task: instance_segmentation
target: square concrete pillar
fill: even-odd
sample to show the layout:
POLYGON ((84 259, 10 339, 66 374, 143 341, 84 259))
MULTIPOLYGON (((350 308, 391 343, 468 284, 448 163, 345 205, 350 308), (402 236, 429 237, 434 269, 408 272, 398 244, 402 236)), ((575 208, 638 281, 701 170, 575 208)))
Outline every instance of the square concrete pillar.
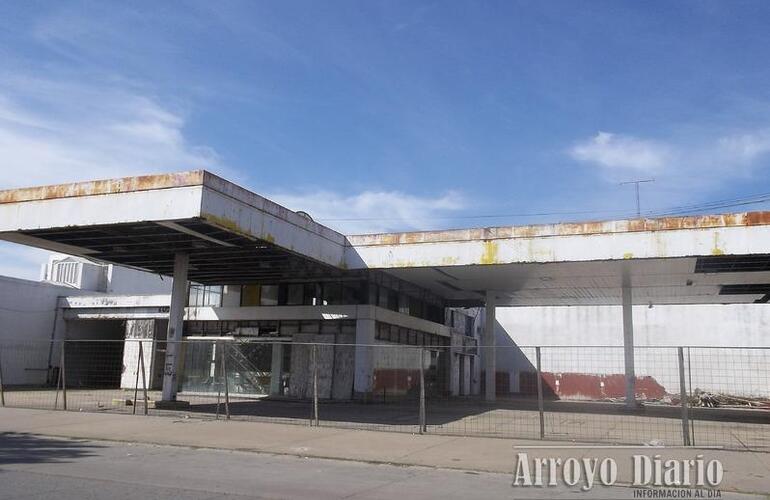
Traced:
POLYGON ((162 400, 167 403, 176 401, 178 385, 177 371, 179 364, 180 341, 182 340, 183 332, 184 309, 187 301, 188 283, 189 255, 182 253, 175 253, 171 300, 169 314, 166 351, 162 392, 162 400))
POLYGON ((495 343, 496 345, 495 332, 496 317, 495 310, 495 295, 491 292, 487 292, 486 297, 484 330, 482 340, 482 358, 485 374, 485 400, 491 402, 496 400, 496 354, 495 343))
POLYGON ((270 395, 282 395, 282 384, 283 362, 284 345, 281 343, 272 343, 271 364, 270 395))
POLYGON ((622 292, 623 339, 626 392, 626 407, 631 408, 636 408, 635 391, 635 371, 634 348, 633 321, 632 298, 632 290, 629 283, 624 281, 622 292))
POLYGON ((453 396, 458 396, 460 393, 461 363, 462 356, 455 352, 450 352, 450 394, 453 396))
POLYGON ((356 342, 354 368, 354 386, 353 390, 355 399, 370 400, 373 389, 373 373, 374 351, 373 346, 375 342, 376 322, 374 319, 356 319, 356 342))
POLYGON ((447 352, 449 356, 449 391, 452 396, 457 396, 460 394, 461 364, 464 336, 454 332, 451 335, 451 344, 450 348, 447 352))
POLYGON ((472 393, 472 389, 471 384, 472 384, 471 361, 471 356, 461 356, 461 365, 463 381, 462 384, 462 395, 467 396, 472 393))

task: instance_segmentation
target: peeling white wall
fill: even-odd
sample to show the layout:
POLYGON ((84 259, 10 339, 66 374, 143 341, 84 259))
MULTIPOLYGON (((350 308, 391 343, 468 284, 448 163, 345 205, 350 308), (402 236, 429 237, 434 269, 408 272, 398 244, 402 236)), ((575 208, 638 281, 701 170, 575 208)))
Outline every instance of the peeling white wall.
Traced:
MULTIPOLYGON (((45 382, 47 374, 49 349, 49 341, 53 333, 58 296, 74 295, 82 292, 71 288, 15 278, 0 276, 0 350, 6 350, 0 354, 0 364, 2 368, 3 382, 8 385, 23 384, 41 384, 45 382)), ((57 330, 64 330, 63 321, 59 318, 57 330)), ((63 331, 57 331, 57 337, 62 335, 63 331)))
MULTIPOLYGON (((681 305, 633 306, 635 346, 756 346, 770 347, 770 304, 732 304, 728 305, 681 305)), ((623 338, 621 306, 576 306, 572 307, 498 307, 496 314, 498 322, 516 344, 524 346, 563 345, 575 346, 588 345, 622 345, 623 338)))
MULTIPOLYGON (((722 392, 738 395, 767 396, 770 392, 770 304, 732 304, 728 305, 697 305, 637 306, 633 307, 636 376, 653 376, 671 395, 679 392, 679 382, 677 346, 695 346, 684 351, 688 381, 692 378, 692 388, 712 392, 722 392), (756 349, 738 349, 751 346, 756 349)), ((544 307, 498 308, 496 314, 498 325, 496 333, 498 346, 508 346, 497 351, 497 370, 510 372, 514 393, 521 372, 533 370, 536 363, 533 346, 565 346, 561 347, 542 347, 542 368, 544 372, 561 373, 618 374, 624 372, 622 345, 622 315, 620 306, 583 306, 579 307, 544 307), (593 346, 616 346, 607 349, 593 346)))

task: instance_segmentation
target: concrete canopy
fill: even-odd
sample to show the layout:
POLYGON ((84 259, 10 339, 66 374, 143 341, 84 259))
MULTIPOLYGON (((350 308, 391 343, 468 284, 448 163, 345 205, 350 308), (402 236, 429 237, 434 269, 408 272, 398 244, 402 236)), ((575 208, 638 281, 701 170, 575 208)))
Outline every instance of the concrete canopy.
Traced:
POLYGON ((765 302, 770 295, 770 212, 631 220, 345 236, 206 171, 189 172, 0 191, 0 239, 119 264, 168 275, 172 272, 175 252, 190 254, 190 280, 215 284, 261 283, 356 276, 364 269, 380 269, 433 291, 455 305, 483 304, 485 290, 495 291, 498 306, 620 304, 623 282, 632 285, 634 304, 765 302))
POLYGON ((344 261, 345 237, 336 232, 205 171, 193 171, 171 174, 136 177, 4 191, 0 192, 0 238, 46 249, 87 257, 167 275, 172 274, 175 253, 184 252, 190 255, 189 279, 203 283, 231 284, 340 274, 344 261))
POLYGON ((624 282, 633 288, 633 303, 638 304, 742 303, 768 300, 770 290, 770 212, 750 213, 525 226, 352 236, 347 241, 367 267, 387 268, 392 274, 427 288, 460 304, 483 303, 484 291, 495 291, 498 306, 620 305, 624 282))

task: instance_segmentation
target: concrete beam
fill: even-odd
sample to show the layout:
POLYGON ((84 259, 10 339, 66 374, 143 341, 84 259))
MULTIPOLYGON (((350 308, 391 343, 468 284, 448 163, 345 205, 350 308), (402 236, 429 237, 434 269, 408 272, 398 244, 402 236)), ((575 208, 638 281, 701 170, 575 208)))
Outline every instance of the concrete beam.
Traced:
POLYGON ((196 232, 177 223, 182 221, 203 220, 228 232, 235 233, 250 239, 263 241, 302 257, 336 267, 345 267, 345 237, 333 230, 299 215, 295 212, 210 173, 203 170, 153 176, 135 177, 0 191, 0 239, 75 255, 86 255, 99 253, 85 247, 71 246, 24 234, 23 231, 152 222, 163 225, 173 230, 228 246, 227 242, 196 232))
POLYGON ((456 230, 452 231, 348 236, 347 267, 391 268, 484 265, 530 263, 577 262, 688 257, 701 256, 766 254, 770 244, 770 212, 727 215, 586 223, 456 230))
POLYGON ((58 307, 65 309, 80 309, 103 308, 111 309, 116 308, 159 307, 168 307, 170 303, 170 295, 166 294, 146 295, 111 295, 102 294, 98 295, 78 295, 59 297, 58 307))
MULTIPOLYGON (((8 231, 62 228, 78 226, 104 225, 140 222, 153 220, 157 221, 194 218, 200 215, 200 202, 203 190, 203 186, 190 186, 151 191, 141 191, 74 197, 44 199, 0 204, 0 233, 8 231)), ((13 232, 6 238, 0 234, 3 239, 13 240, 13 232)))
POLYGON ((304 257, 336 267, 344 267, 345 238, 339 233, 304 218, 293 211, 276 204, 271 201, 230 184, 230 186, 218 185, 219 189, 204 188, 201 201, 201 217, 209 223, 223 229, 246 237, 265 241, 304 257), (233 194, 238 194, 235 198, 223 191, 229 191, 233 194))
POLYGON ((444 325, 372 305, 337 305, 335 306, 259 306, 237 307, 193 307, 187 308, 185 320, 210 321, 264 320, 339 320, 370 319, 424 332, 449 337, 452 329, 444 325))

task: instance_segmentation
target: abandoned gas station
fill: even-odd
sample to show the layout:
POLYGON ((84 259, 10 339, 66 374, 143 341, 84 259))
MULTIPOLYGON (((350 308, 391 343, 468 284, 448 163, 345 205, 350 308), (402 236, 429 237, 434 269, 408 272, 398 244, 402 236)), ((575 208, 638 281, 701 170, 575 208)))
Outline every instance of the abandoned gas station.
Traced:
MULTIPOLYGON (((265 393, 301 397, 308 393, 308 344, 322 343, 334 346, 322 351, 320 365, 325 374, 319 389, 325 399, 364 399, 375 398, 388 369, 398 369, 396 360, 379 359, 370 346, 389 345, 441 347, 450 354, 437 359, 436 373, 450 395, 482 394, 486 401, 495 401, 507 376, 496 369, 500 354, 494 355, 496 307, 622 305, 617 322, 622 341, 625 402, 632 407, 637 399, 632 306, 642 304, 730 304, 767 302, 770 297, 770 212, 381 234, 343 235, 312 220, 306 213, 294 212, 206 171, 177 173, 0 191, 0 239, 102 262, 115 264, 174 278, 170 298, 107 296, 62 298, 63 315, 69 320, 125 320, 125 339, 155 339, 164 349, 145 354, 164 401, 174 402, 181 386, 180 368, 192 355, 182 339, 220 338, 270 341, 270 352, 258 358, 267 376, 253 382, 265 393)), ((123 356, 138 356, 127 349, 123 356)))

